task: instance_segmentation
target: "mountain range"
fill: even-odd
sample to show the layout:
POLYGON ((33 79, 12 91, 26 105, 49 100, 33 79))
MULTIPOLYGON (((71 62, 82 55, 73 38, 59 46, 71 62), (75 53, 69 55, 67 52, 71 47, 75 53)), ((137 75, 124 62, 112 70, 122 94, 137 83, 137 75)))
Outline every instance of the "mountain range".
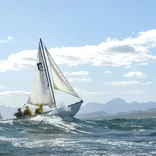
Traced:
POLYGON ((16 108, 14 108, 3 105, 0 105, 0 112, 3 118, 3 119, 7 119, 15 117, 13 116, 14 112, 18 109, 16 108))
MULTIPOLYGON (((136 102, 128 103, 122 99, 118 98, 114 98, 116 99, 113 99, 104 104, 96 102, 92 102, 88 103, 81 107, 79 113, 75 116, 79 118, 85 117, 83 118, 89 117, 100 118, 105 117, 109 118, 124 117, 140 116, 142 115, 147 116, 147 117, 152 115, 152 116, 156 114, 156 102, 150 102, 142 103, 136 102)), ((18 108, 7 107, 3 105, 0 105, 0 112, 4 119, 13 118, 13 114, 17 109, 18 108)))
POLYGON ((116 99, 113 99, 104 104, 95 102, 91 102, 86 104, 87 105, 82 106, 79 112, 80 113, 88 113, 100 111, 103 111, 110 114, 115 114, 121 112, 128 112, 132 111, 145 110, 153 108, 156 108, 156 102, 151 102, 153 101, 149 102, 143 103, 136 102, 128 103, 122 99, 118 98, 114 98, 116 99))

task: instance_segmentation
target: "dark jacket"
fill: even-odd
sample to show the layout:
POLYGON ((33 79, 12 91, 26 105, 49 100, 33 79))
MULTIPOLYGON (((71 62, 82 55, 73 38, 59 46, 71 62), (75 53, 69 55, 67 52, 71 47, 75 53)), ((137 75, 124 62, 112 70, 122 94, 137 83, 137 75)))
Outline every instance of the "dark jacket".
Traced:
POLYGON ((19 118, 23 117, 23 115, 22 111, 18 111, 13 115, 17 117, 15 118, 19 118))

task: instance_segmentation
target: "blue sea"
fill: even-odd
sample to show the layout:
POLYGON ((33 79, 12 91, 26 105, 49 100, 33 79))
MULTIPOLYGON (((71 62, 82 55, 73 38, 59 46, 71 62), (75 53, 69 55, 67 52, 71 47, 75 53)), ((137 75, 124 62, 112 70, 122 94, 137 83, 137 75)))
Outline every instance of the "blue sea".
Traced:
POLYGON ((61 118, 56 116, 50 117, 39 117, 39 116, 33 119, 25 121, 6 121, 0 122, 0 156, 156 156, 156 118, 140 119, 119 119, 105 120, 107 119, 99 120, 82 120, 74 118, 61 118))

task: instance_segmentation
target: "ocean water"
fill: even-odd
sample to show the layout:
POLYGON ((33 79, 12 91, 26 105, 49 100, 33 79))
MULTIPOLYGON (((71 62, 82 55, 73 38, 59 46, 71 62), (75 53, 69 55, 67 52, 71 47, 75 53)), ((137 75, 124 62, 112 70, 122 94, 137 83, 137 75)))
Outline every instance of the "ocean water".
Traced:
POLYGON ((75 118, 71 118, 49 117, 39 117, 26 121, 10 121, 0 122, 0 156, 156 156, 156 118, 142 119, 124 119, 102 120, 80 120, 75 118))

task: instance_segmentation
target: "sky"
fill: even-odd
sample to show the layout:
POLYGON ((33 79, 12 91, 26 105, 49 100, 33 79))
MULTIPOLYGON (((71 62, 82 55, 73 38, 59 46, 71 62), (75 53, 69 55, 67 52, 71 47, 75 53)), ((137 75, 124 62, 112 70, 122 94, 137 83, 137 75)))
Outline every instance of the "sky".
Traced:
MULTIPOLYGON (((55 61, 70 83, 79 95, 84 101, 84 103, 93 102, 105 103, 114 98, 121 98, 128 102, 138 101, 143 102, 156 101, 156 97, 155 93, 156 87, 156 24, 155 20, 156 14, 155 10, 156 0, 133 0, 129 1, 121 0, 70 0, 40 0, 26 1, 16 0, 12 1, 6 0, 1 2, 0 9, 0 29, 1 27, 0 36, 0 105, 10 106, 14 107, 22 105, 27 102, 28 98, 33 86, 34 76, 38 45, 39 38, 41 38, 55 61)), ((59 98, 63 101, 63 96, 59 98)))

